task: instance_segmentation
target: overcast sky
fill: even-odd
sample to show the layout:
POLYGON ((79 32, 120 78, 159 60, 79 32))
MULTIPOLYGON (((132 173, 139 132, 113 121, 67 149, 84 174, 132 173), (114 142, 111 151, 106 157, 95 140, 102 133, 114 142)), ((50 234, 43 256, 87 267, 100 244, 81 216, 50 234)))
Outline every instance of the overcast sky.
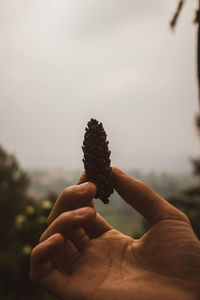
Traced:
POLYGON ((15 153, 24 168, 82 168, 82 155, 81 148, 85 125, 92 116, 103 122, 109 138, 113 164, 122 168, 136 168, 147 171, 154 169, 178 172, 190 170, 189 158, 199 155, 199 141, 194 124, 194 117, 198 110, 198 95, 196 79, 196 27, 193 23, 197 0, 187 1, 181 16, 175 33, 171 32, 168 25, 176 7, 177 1, 171 0, 39 0, 0 0, 0 143, 8 150, 15 153))

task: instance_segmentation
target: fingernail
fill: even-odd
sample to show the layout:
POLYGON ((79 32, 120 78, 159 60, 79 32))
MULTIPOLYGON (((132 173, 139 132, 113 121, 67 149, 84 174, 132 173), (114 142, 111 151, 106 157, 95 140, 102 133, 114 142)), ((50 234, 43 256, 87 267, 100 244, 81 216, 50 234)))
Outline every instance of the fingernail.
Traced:
POLYGON ((85 212, 87 208, 88 207, 84 207, 74 210, 75 215, 83 215, 85 212))
POLYGON ((76 185, 76 190, 80 192, 84 191, 87 187, 88 183, 89 182, 86 182, 79 185, 76 185))

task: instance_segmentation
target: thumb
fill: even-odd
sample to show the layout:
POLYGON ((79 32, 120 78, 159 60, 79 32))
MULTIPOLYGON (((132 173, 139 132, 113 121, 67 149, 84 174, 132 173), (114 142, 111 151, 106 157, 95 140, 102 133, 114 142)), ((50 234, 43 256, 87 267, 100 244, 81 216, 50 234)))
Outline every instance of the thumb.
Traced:
POLYGON ((167 219, 172 219, 183 220, 189 223, 189 221, 185 214, 180 211, 170 204, 146 184, 129 176, 119 169, 114 167, 112 169, 112 175, 114 183, 114 187, 121 197, 134 208, 152 225, 162 220, 167 219))

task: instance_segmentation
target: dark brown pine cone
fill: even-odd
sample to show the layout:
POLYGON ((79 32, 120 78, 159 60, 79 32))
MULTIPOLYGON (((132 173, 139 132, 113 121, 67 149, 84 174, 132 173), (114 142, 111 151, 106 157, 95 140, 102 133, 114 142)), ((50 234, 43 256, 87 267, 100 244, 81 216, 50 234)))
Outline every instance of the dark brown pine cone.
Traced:
POLYGON ((103 125, 96 120, 91 118, 87 125, 82 148, 84 155, 83 161, 87 180, 92 182, 96 184, 97 188, 97 192, 95 198, 101 199, 105 204, 109 202, 108 197, 114 192, 112 179, 111 172, 110 161, 111 163, 110 156, 110 152, 108 148, 108 141, 106 141, 107 136, 104 130, 103 125))

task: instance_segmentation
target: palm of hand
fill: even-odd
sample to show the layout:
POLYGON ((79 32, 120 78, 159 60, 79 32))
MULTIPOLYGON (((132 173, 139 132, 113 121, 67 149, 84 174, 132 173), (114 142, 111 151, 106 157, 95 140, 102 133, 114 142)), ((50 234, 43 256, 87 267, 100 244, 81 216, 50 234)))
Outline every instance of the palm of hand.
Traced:
POLYGON ((48 219, 49 226, 40 238, 41 243, 33 249, 31 259, 31 280, 61 299, 74 300, 102 300, 107 299, 111 300, 132 299, 142 300, 151 299, 178 299, 187 300, 196 299, 200 294, 200 243, 194 233, 186 216, 167 202, 146 185, 128 176, 118 169, 113 168, 112 172, 116 190, 122 198, 139 212, 151 224, 151 228, 139 241, 128 237, 115 230, 99 216, 95 216, 95 210, 89 206, 94 206, 91 200, 96 193, 96 188, 92 183, 88 183, 87 188, 78 191, 75 186, 67 188, 57 200, 48 219), (54 269, 50 262, 54 260, 68 275, 64 276, 54 269), (86 206, 83 215, 77 214, 75 208, 86 206))
MULTIPOLYGON (((164 292, 164 282, 168 281, 172 288, 171 292, 168 287, 169 299, 171 299, 171 293, 177 292, 177 286, 184 284, 190 286, 189 278, 196 282, 197 288, 200 280, 199 273, 199 266, 195 263, 200 260, 200 244, 193 232, 190 226, 187 222, 176 220, 164 220, 153 226, 140 240, 134 240, 113 229, 105 233, 96 239, 89 241, 87 246, 73 263, 73 272, 67 285, 69 290, 75 298, 71 299, 104 299, 105 296, 111 299, 121 299, 122 293, 128 299, 132 299, 132 295, 136 293, 141 295, 136 299, 145 299, 152 292, 153 299, 160 299, 161 295, 160 287, 167 298, 165 290, 164 292), (152 291, 152 284, 151 279, 153 275, 155 289, 152 291), (155 283, 155 278, 157 278, 157 286, 155 283)), ((183 300, 185 295, 180 294, 183 300)))

